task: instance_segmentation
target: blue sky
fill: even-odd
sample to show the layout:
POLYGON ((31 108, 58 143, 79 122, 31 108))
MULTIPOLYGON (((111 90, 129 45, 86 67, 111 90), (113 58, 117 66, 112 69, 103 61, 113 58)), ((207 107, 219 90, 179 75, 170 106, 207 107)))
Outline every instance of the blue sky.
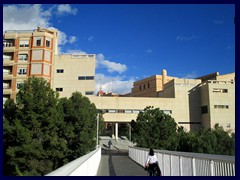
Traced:
POLYGON ((101 4, 52 4, 38 5, 34 4, 32 5, 4 5, 3 10, 3 30, 9 30, 13 29, 24 30, 35 29, 39 26, 58 29, 60 33, 59 53, 83 53, 96 54, 97 59, 96 75, 95 79, 96 91, 101 84, 104 91, 112 91, 118 93, 125 93, 130 92, 133 82, 152 75, 161 74, 162 69, 166 69, 169 76, 184 78, 194 78, 215 72, 225 74, 235 72, 235 35, 234 26, 235 6, 232 4, 218 4, 212 5, 196 4, 194 5, 182 4, 175 5, 171 4, 123 4, 119 5, 101 4))

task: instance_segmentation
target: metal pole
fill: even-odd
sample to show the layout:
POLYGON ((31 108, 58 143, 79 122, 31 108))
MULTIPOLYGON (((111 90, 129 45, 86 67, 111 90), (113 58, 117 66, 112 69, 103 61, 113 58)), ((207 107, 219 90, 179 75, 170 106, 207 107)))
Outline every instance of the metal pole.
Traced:
POLYGON ((97 115, 97 135, 96 139, 97 137, 96 142, 96 148, 98 148, 98 136, 99 122, 99 112, 97 115))
POLYGON ((129 128, 129 134, 130 146, 132 146, 131 139, 131 126, 132 125, 128 124, 129 128))

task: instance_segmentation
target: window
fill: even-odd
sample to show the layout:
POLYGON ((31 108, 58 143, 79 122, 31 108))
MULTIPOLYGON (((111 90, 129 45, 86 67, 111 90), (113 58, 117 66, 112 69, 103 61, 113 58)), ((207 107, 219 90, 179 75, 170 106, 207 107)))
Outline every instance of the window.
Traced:
POLYGON ((202 106, 201 109, 201 114, 207 114, 208 112, 208 106, 202 106))
POLYGON ((22 47, 29 47, 29 41, 27 40, 20 40, 19 46, 22 47))
POLYGON ((214 105, 214 108, 217 109, 229 109, 229 106, 227 105, 214 105))
POLYGON ((27 72, 27 68, 18 68, 18 75, 25 75, 27 72))
POLYGON ((41 46, 41 39, 37 39, 36 44, 37 46, 41 46))
POLYGON ((48 40, 46 40, 46 47, 50 47, 50 41, 48 40))
POLYGON ((57 93, 58 92, 62 92, 63 90, 63 88, 56 88, 57 93))
POLYGON ((78 80, 94 80, 94 76, 78 76, 78 80))
POLYGON ((85 80, 87 78, 84 76, 80 76, 79 75, 78 80, 85 80))
POLYGON ((139 89, 141 92, 141 86, 140 84, 139 89))
POLYGON ((145 83, 143 89, 145 90, 145 83))
POLYGON ((137 114, 141 112, 141 110, 134 109, 133 112, 133 113, 137 114))
POLYGON ((19 54, 18 56, 18 60, 24 61, 28 60, 28 55, 26 54, 19 54))
POLYGON ((150 88, 150 83, 148 83, 148 88, 150 88))
POLYGON ((228 89, 214 88, 213 87, 213 92, 216 93, 228 93, 228 89))
POLYGON ((166 114, 172 114, 172 110, 164 110, 163 112, 166 114))
POLYGON ((119 109, 118 108, 117 113, 125 113, 125 110, 123 109, 119 109))
POLYGON ((94 76, 86 76, 86 80, 94 80, 94 76))
POLYGON ((87 91, 86 90, 85 95, 93 95, 95 93, 92 91, 87 91))
POLYGON ((19 89, 20 89, 20 88, 22 84, 21 82, 17 82, 16 84, 16 88, 19 89))
POLYGON ((109 109, 109 113, 116 113, 116 110, 114 109, 109 109))
POLYGON ((57 69, 57 73, 64 73, 64 69, 57 69))
POLYGON ((134 112, 130 109, 127 109, 126 108, 125 113, 131 113, 134 112))

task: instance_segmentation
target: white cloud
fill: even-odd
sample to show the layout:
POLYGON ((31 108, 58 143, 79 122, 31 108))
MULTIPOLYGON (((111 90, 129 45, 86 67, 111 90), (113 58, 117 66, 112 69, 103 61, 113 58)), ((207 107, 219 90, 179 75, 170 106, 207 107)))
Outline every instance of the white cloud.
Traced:
POLYGON ((196 72, 194 71, 190 73, 185 75, 186 76, 181 77, 184 79, 194 79, 198 77, 196 72))
POLYGON ((146 52, 146 53, 151 54, 152 52, 152 50, 151 49, 147 49, 146 52))
POLYGON ((79 49, 77 50, 68 50, 65 52, 63 53, 66 54, 86 54, 88 53, 79 49))
POLYGON ((106 76, 103 74, 96 74, 95 77, 95 94, 96 92, 96 95, 99 90, 101 85, 102 90, 107 93, 110 92, 116 93, 119 94, 125 94, 131 92, 131 88, 133 87, 133 82, 136 81, 132 78, 131 78, 128 80, 124 80, 124 78, 119 76, 111 77, 113 76, 106 76))
POLYGON ((58 5, 57 10, 59 11, 57 13, 60 15, 67 14, 71 14, 76 15, 77 11, 77 9, 76 8, 72 8, 69 4, 61 4, 63 5, 58 5))
POLYGON ((98 54, 96 57, 96 59, 97 63, 96 61, 97 66, 95 67, 99 68, 103 66, 103 67, 107 68, 107 71, 111 73, 113 72, 117 72, 121 74, 122 73, 126 71, 127 70, 127 66, 124 64, 122 64, 110 61, 105 59, 104 55, 102 54, 98 54))
POLYGON ((69 39, 69 43, 71 44, 75 42, 76 42, 76 36, 70 36, 69 39))
POLYGON ((89 37, 88 38, 89 43, 90 42, 93 41, 94 37, 95 36, 91 36, 89 37))
POLYGON ((176 40, 179 41, 188 40, 189 41, 190 40, 199 38, 199 36, 194 36, 196 35, 188 36, 181 35, 177 36, 176 40))
MULTIPOLYGON (((54 14, 54 10, 56 10, 56 5, 52 6, 45 10, 43 10, 42 6, 37 4, 33 4, 35 5, 9 5, 3 6, 3 31, 8 30, 32 30, 37 29, 38 26, 45 28, 54 28, 52 27, 51 26, 50 19, 54 14)), ((64 45, 67 43, 73 43, 77 40, 75 36, 71 36, 68 38, 67 34, 63 32, 60 30, 58 30, 59 40, 59 46, 64 45)), ((59 5, 58 7, 59 11, 67 13, 70 8, 73 12, 77 11, 73 9, 68 5, 59 5)))
POLYGON ((214 23, 215 24, 219 25, 225 23, 221 20, 215 20, 214 23))
POLYGON ((67 37, 67 35, 63 32, 59 30, 58 31, 58 36, 59 40, 58 41, 59 45, 64 45, 68 42, 67 37))
POLYGON ((31 30, 35 29, 39 26, 48 28, 52 25, 49 21, 49 20, 52 14, 50 9, 49 9, 45 11, 42 10, 41 5, 36 4, 34 5, 11 5, 3 6, 3 31, 8 30, 31 30))

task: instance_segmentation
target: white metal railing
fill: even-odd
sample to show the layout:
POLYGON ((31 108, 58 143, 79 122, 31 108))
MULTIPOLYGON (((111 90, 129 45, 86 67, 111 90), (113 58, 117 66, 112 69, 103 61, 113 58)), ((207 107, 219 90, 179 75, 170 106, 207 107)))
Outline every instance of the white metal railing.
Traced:
MULTIPOLYGON (((159 165, 163 175, 166 176, 235 176, 235 156, 215 155, 208 154, 192 153, 180 152, 174 151, 154 150, 155 153, 159 160, 159 165)), ((143 166, 145 165, 146 158, 149 152, 149 149, 136 147, 129 147, 129 157, 133 160, 139 164, 143 166)))
POLYGON ((101 148, 99 145, 98 148, 95 150, 73 161, 59 168, 52 172, 45 175, 46 176, 95 176, 97 173, 98 168, 100 163, 101 157, 101 148))

